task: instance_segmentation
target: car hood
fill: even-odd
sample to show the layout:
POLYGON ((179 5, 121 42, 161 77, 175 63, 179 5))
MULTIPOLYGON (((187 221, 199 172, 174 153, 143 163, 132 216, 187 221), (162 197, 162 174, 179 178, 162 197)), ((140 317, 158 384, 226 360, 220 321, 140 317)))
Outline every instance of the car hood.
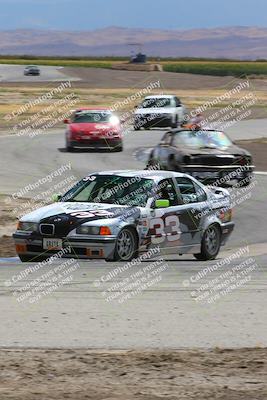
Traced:
POLYGON ((28 214, 21 218, 21 221, 33 222, 37 223, 49 220, 56 223, 61 221, 60 219, 79 225, 88 221, 99 220, 110 218, 126 218, 135 215, 140 214, 141 207, 135 207, 123 206, 112 204, 73 202, 57 202, 38 209, 28 214))
POLYGON ((171 107, 167 107, 169 108, 139 108, 135 110, 135 115, 152 114, 171 114, 175 112, 175 108, 171 107))
POLYGON ((182 146, 176 147, 177 149, 178 150, 191 155, 204 155, 208 154, 213 155, 251 155, 248 151, 233 144, 233 145, 230 146, 226 148, 194 148, 187 146, 182 146))
POLYGON ((99 122, 95 123, 73 123, 69 125, 72 132, 80 132, 84 133, 97 131, 98 132, 108 131, 113 128, 115 127, 110 124, 111 123, 104 123, 99 122))

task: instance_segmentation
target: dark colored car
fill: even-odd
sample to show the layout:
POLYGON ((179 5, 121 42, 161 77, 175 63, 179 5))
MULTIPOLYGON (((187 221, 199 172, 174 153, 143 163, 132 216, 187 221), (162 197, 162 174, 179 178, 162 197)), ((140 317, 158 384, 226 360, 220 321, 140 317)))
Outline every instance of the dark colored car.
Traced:
POLYGON ((25 67, 24 71, 24 75, 28 76, 29 75, 33 75, 38 76, 40 75, 40 71, 39 67, 34 65, 30 65, 30 66, 25 67))
POLYGON ((66 119, 64 122, 68 124, 66 131, 66 151, 72 151, 76 148, 101 149, 108 149, 114 151, 123 151, 122 133, 122 129, 119 118, 107 109, 102 109, 80 108, 74 112, 70 119, 66 119))
POLYGON ((239 147, 234 143, 230 139, 226 134, 220 131, 210 130, 200 130, 176 129, 165 133, 160 143, 151 151, 148 162, 148 166, 159 164, 161 169, 186 173, 193 176, 206 184, 217 182, 219 186, 236 183, 240 186, 245 186, 249 185, 253 175, 254 168, 251 154, 246 150, 239 147))

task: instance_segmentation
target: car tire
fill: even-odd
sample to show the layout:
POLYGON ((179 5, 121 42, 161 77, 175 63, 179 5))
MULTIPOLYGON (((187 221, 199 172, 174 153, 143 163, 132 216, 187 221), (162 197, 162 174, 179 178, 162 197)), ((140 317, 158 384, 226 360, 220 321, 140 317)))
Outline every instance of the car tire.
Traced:
POLYGON ((126 262, 130 261, 138 256, 138 238, 137 234, 134 229, 130 227, 127 227, 122 229, 119 233, 116 241, 114 254, 113 261, 122 261, 126 262))
POLYGON ((177 128, 178 126, 179 120, 177 115, 176 114, 175 121, 176 122, 172 122, 171 127, 172 128, 177 128))
POLYGON ((175 171, 175 172, 179 171, 179 166, 178 168, 176 161, 175 162, 175 157, 172 153, 168 158, 168 162, 167 169, 169 171, 175 171))
POLYGON ((201 252, 193 255, 195 258, 200 261, 214 260, 217 256, 220 250, 221 242, 221 234, 220 227, 216 224, 211 224, 205 231, 202 238, 201 245, 201 252))
POLYGON ((152 158, 150 158, 147 163, 145 169, 145 170, 152 169, 161 169, 161 170, 164 168, 161 168, 160 164, 160 163, 155 160, 152 158), (160 166, 160 168, 158 168, 158 167, 160 166), (156 166, 157 168, 155 168, 156 166))
POLYGON ((119 145, 113 148, 112 151, 117 152, 122 152, 123 150, 123 145, 121 145, 123 144, 119 145))
POLYGON ((239 181, 236 186, 239 187, 246 187, 250 185, 252 178, 253 180, 253 175, 251 173, 247 173, 244 178, 239 181))
POLYGON ((183 118, 183 120, 181 124, 181 126, 183 126, 187 125, 189 120, 190 120, 190 116, 187 114, 185 114, 183 118))
POLYGON ((49 257, 41 256, 37 256, 27 255, 19 254, 18 257, 20 258, 21 262, 40 262, 45 260, 49 257))
POLYGON ((68 141, 66 141, 66 151, 69 152, 73 152, 74 151, 74 147, 72 145, 71 147, 68 141))

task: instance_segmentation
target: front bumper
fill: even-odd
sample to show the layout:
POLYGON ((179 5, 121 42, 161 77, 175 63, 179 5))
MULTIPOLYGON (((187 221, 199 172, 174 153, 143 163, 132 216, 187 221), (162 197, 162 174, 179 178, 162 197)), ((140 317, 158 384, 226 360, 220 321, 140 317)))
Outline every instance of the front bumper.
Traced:
POLYGON ((122 146, 122 140, 120 139, 95 139, 87 138, 89 139, 71 140, 69 143, 70 146, 73 147, 87 148, 96 149, 114 149, 118 148, 122 146))
POLYGON ((33 238, 26 234, 18 233, 14 233, 13 238, 15 242, 16 250, 18 255, 27 255, 35 257, 42 257, 47 258, 58 253, 62 250, 64 250, 64 257, 72 258, 95 259, 106 259, 112 257, 115 249, 116 237, 114 236, 107 236, 85 237, 82 235, 79 237, 59 238, 63 240, 62 249, 52 250, 47 250, 43 248, 43 238, 33 238))
POLYGON ((230 236, 233 231, 235 225, 234 222, 230 221, 232 222, 222 223, 221 226, 221 230, 222 234, 221 239, 221 245, 224 245, 226 243, 230 236))
POLYGON ((148 115, 135 117, 134 121, 134 125, 139 128, 156 127, 171 127, 172 125, 172 117, 170 116, 161 116, 159 115, 155 117, 152 115, 146 114, 148 115))
POLYGON ((207 165, 185 165, 181 168, 183 172, 193 176, 197 179, 204 182, 213 182, 217 181, 218 183, 225 184, 230 183, 233 181, 240 181, 246 178, 248 174, 253 174, 254 169, 255 169, 254 165, 234 165, 236 166, 230 165, 217 166, 207 165))

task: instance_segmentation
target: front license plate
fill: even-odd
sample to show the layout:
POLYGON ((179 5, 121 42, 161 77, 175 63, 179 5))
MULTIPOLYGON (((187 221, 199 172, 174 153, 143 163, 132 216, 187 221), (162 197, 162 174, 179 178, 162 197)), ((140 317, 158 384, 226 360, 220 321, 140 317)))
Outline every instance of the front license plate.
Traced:
POLYGON ((61 250, 63 246, 62 239, 52 239, 44 238, 43 241, 43 249, 50 250, 61 250))
POLYGON ((92 138, 92 136, 82 136, 80 137, 84 140, 91 140, 92 138))

